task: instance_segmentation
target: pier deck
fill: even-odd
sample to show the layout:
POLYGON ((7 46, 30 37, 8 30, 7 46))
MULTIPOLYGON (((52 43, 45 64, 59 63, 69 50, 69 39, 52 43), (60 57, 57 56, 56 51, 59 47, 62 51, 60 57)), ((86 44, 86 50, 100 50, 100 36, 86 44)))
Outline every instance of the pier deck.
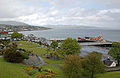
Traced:
POLYGON ((112 45, 112 43, 110 42, 103 42, 105 43, 99 42, 87 42, 83 43, 80 43, 80 45, 85 46, 96 46, 99 45, 97 46, 102 45, 112 45))

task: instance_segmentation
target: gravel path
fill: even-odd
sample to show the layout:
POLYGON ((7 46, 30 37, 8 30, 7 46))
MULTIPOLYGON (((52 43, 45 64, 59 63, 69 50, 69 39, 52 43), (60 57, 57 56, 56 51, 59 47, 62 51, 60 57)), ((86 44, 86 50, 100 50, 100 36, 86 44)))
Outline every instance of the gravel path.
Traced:
POLYGON ((42 64, 40 65, 44 65, 48 63, 45 63, 44 59, 40 56, 37 57, 41 60, 41 62, 42 64))

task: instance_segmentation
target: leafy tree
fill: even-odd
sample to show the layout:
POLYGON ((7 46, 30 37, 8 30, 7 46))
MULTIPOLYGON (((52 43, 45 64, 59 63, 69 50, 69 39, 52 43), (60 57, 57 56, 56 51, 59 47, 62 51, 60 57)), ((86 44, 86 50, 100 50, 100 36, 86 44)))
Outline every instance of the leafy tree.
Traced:
POLYGON ((94 74, 99 73, 104 73, 105 71, 105 66, 101 60, 101 56, 103 55, 97 52, 93 52, 89 54, 85 57, 83 64, 83 67, 85 71, 84 73, 86 73, 86 75, 91 75, 91 78, 94 78, 94 74))
POLYGON ((81 75, 82 69, 82 61, 81 57, 77 54, 73 54, 75 55, 68 55, 65 60, 63 66, 63 70, 66 75, 70 78, 79 78, 82 74, 81 75))
POLYGON ((50 47, 51 47, 55 50, 58 46, 58 42, 55 40, 54 39, 50 45, 50 47))
POLYGON ((11 35, 11 38, 17 38, 15 39, 19 38, 22 38, 23 36, 23 34, 17 32, 13 32, 11 35))
POLYGON ((120 64, 120 42, 113 42, 112 45, 112 47, 108 54, 112 56, 115 60, 117 60, 119 66, 120 64))
POLYGON ((60 50, 63 55, 67 55, 76 53, 80 53, 81 46, 80 45, 77 41, 76 39, 68 38, 66 39, 61 43, 60 50))

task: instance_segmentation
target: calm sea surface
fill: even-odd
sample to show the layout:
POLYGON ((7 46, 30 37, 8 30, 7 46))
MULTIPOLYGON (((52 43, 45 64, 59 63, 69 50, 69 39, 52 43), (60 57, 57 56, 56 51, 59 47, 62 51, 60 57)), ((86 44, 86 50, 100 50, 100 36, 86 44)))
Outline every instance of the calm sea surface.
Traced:
POLYGON ((31 34, 33 34, 38 37, 44 37, 48 39, 59 38, 66 38, 70 37, 75 38, 88 36, 91 37, 95 37, 96 35, 96 37, 100 35, 104 37, 104 39, 112 41, 120 41, 120 30, 110 30, 96 29, 87 29, 73 28, 66 28, 62 29, 64 28, 58 28, 60 29, 55 28, 55 29, 44 30, 34 31, 26 31, 20 32, 26 35, 31 34))

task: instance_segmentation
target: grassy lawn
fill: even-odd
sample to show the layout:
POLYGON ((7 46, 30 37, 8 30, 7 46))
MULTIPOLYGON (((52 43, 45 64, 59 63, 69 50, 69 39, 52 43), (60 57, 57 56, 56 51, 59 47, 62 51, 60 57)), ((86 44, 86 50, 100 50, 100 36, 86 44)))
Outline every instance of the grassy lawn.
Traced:
POLYGON ((40 47, 38 48, 23 48, 29 51, 31 51, 37 54, 38 55, 42 55, 47 53, 46 49, 48 48, 40 47))
POLYGON ((96 78, 120 78, 120 71, 116 71, 114 72, 107 72, 103 74, 96 75, 96 78))
POLYGON ((53 59, 48 59, 44 57, 43 57, 45 62, 48 63, 63 63, 64 61, 64 59, 57 60, 53 59))
POLYGON ((30 42, 22 41, 15 41, 15 42, 20 43, 22 44, 17 46, 19 47, 40 47, 40 45, 30 42))
POLYGON ((31 77, 27 74, 25 73, 24 69, 25 65, 15 63, 11 63, 7 62, 2 58, 0 58, 0 78, 34 78, 32 77, 31 77))
POLYGON ((65 76, 62 70, 63 69, 60 69, 56 67, 53 65, 43 65, 43 67, 50 69, 56 72, 58 77, 56 78, 67 78, 69 77, 65 76))

